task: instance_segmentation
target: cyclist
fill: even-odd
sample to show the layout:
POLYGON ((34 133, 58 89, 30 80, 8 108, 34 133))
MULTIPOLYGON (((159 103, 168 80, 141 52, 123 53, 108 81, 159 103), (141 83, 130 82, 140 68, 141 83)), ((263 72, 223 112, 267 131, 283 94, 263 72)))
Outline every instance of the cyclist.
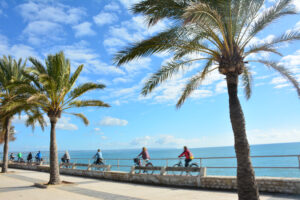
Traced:
POLYGON ((100 149, 99 150, 98 148, 97 153, 92 157, 96 159, 95 164, 103 164, 102 159, 103 161, 103 158, 102 153, 100 149))
POLYGON ((9 161, 14 161, 15 157, 13 153, 11 153, 9 159, 11 160, 9 161))
POLYGON ((179 158, 185 156, 185 167, 188 167, 190 162, 191 162, 193 158, 194 158, 192 153, 190 151, 186 146, 184 146, 184 150, 183 153, 182 153, 178 156, 179 158))
POLYGON ((30 151, 27 157, 27 161, 28 163, 32 163, 32 153, 30 151))
POLYGON ((143 146, 142 151, 138 156, 138 157, 141 156, 142 156, 143 161, 143 165, 145 165, 150 159, 149 153, 148 152, 145 146, 144 148, 143 146))
POLYGON ((67 150, 66 149, 65 153, 61 159, 62 162, 65 163, 69 163, 70 159, 70 156, 67 150))
POLYGON ((37 163, 38 163, 39 165, 42 160, 42 155, 40 151, 39 150, 35 157, 37 163))
POLYGON ((21 152, 20 151, 17 155, 18 159, 17 161, 20 162, 24 161, 23 160, 22 156, 23 156, 21 152))

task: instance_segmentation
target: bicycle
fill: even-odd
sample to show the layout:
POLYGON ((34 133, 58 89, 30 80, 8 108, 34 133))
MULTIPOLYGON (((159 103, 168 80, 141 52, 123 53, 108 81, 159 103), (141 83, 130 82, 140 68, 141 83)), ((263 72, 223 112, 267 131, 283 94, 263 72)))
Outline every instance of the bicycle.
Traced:
MULTIPOLYGON (((102 165, 106 165, 102 162, 102 159, 97 160, 99 159, 95 159, 93 163, 93 165, 100 165, 98 166, 102 165)), ((95 167, 92 169, 96 170, 103 171, 106 169, 104 168, 102 168, 95 167)))
MULTIPOLYGON (((153 174, 154 170, 148 170, 136 169, 135 172, 137 174, 139 174, 143 172, 144 173, 149 174, 153 174)), ((140 167, 143 166, 141 162, 141 160, 138 156, 137 158, 134 158, 133 160, 136 167, 140 167)), ((146 162, 145 168, 146 167, 153 167, 153 165, 150 161, 149 163, 149 160, 145 160, 146 162)))
MULTIPOLYGON (((187 176, 198 176, 200 174, 200 170, 199 172, 197 171, 183 171, 179 172, 181 176, 182 175, 184 174, 185 172, 187 176)), ((183 163, 182 162, 182 158, 179 158, 179 162, 176 164, 172 166, 174 167, 185 167, 183 163)), ((192 163, 188 165, 188 168, 199 168, 198 164, 196 163, 192 163)), ((178 172, 176 171, 172 171, 173 173, 173 175, 178 175, 178 172)))

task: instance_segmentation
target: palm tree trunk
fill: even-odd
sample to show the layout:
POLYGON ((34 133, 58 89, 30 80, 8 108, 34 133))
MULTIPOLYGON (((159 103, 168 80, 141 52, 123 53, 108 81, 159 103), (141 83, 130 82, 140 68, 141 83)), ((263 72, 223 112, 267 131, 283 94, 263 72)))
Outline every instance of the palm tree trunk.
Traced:
POLYGON ((9 138, 9 133, 11 125, 11 117, 8 117, 4 119, 3 129, 4 133, 4 141, 3 154, 3 158, 2 173, 6 173, 8 169, 8 154, 9 138))
POLYGON ((230 116, 232 127, 234 133, 235 149, 237 160, 237 184, 238 194, 239 200, 259 200, 259 194, 255 178, 254 172, 250 158, 250 149, 247 138, 246 134, 245 123, 244 115, 238 98, 238 74, 231 73, 233 74, 227 74, 226 77, 227 84, 229 97, 230 116))
POLYGON ((57 117, 50 117, 49 116, 51 125, 50 142, 50 179, 48 184, 52 184, 57 185, 55 184, 60 184, 60 177, 59 172, 58 157, 56 139, 56 133, 55 128, 57 121, 57 117))

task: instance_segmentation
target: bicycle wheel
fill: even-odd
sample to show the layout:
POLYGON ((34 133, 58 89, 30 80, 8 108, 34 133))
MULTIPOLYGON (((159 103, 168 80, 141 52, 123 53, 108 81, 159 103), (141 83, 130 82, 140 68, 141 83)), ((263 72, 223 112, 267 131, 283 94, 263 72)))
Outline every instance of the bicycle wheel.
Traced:
MULTIPOLYGON (((153 174, 154 170, 144 170, 144 173, 149 174, 153 174)), ((149 162, 150 163, 148 163, 144 166, 149 167, 153 167, 153 164, 149 162)))
MULTIPOLYGON (((140 174, 141 172, 141 170, 139 169, 135 169, 135 174, 140 174)), ((138 167, 137 164, 136 167, 138 167)))
MULTIPOLYGON (((179 171, 172 171, 170 172, 174 175, 182 175, 183 172, 179 171)), ((181 165, 177 164, 176 164, 171 167, 181 167, 181 165)))
MULTIPOLYGON (((187 170, 187 175, 192 176, 198 176, 200 173, 200 171, 196 170, 198 171, 190 171, 188 172, 187 170)), ((194 163, 193 163, 188 167, 191 168, 195 168, 199 169, 199 168, 198 164, 194 163)))

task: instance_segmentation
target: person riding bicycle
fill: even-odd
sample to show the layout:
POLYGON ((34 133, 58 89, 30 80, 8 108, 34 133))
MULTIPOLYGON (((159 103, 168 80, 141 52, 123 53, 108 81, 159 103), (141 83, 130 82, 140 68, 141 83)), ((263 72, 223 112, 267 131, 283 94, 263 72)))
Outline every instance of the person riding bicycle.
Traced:
POLYGON ((27 161, 28 163, 32 163, 32 153, 30 151, 27 157, 27 161))
POLYGON ((96 159, 95 164, 103 164, 102 159, 103 161, 103 158, 102 153, 100 149, 99 150, 98 148, 97 153, 92 157, 96 159))
POLYGON ((42 160, 42 155, 40 151, 39 150, 35 157, 37 163, 40 163, 42 160))
POLYGON ((142 156, 143 161, 143 165, 145 165, 147 161, 148 162, 150 159, 150 157, 148 152, 145 146, 144 148, 143 146, 142 151, 138 156, 138 157, 141 156, 142 156))
POLYGON ((66 149, 65 153, 61 159, 62 162, 65 163, 69 163, 70 159, 70 156, 67 150, 66 149))
POLYGON ((15 157, 13 153, 11 153, 9 159, 10 161, 14 161, 15 157))
POLYGON ((20 162, 24 161, 23 160, 22 156, 23 156, 21 152, 20 151, 17 155, 18 159, 17 161, 20 162))
POLYGON ((191 162, 193 158, 194 158, 192 153, 190 151, 186 146, 184 146, 184 150, 183 153, 182 153, 178 156, 179 158, 185 156, 185 167, 188 167, 190 162, 191 162))

